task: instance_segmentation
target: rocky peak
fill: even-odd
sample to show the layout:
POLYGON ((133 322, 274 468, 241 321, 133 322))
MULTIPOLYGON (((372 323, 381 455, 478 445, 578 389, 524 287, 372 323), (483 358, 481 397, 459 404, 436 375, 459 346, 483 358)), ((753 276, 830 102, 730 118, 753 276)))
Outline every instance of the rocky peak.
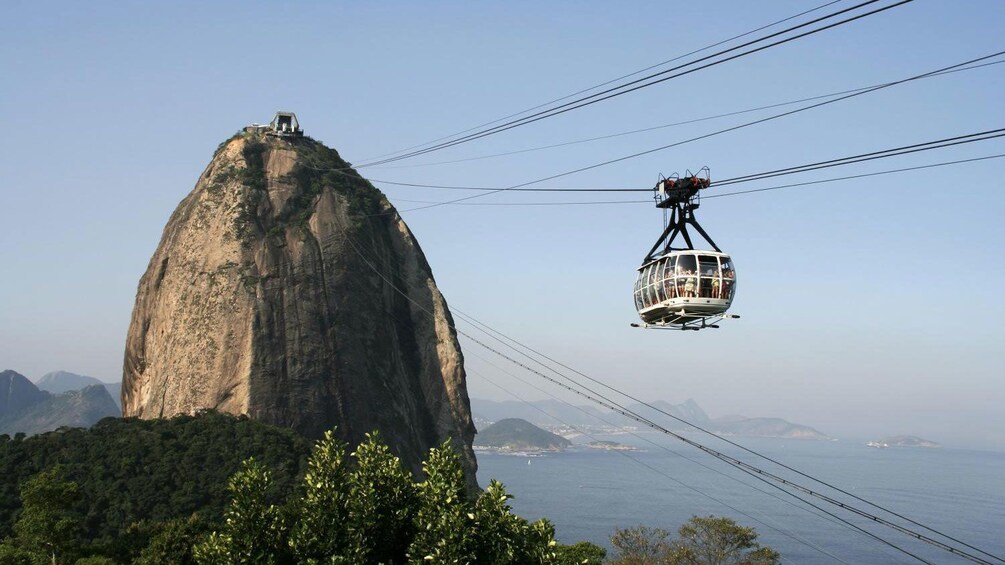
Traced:
POLYGON ((13 370, 4 370, 0 375, 0 419, 16 413, 25 408, 47 399, 49 395, 38 389, 29 379, 13 370))
POLYGON ((123 415, 154 418, 211 408, 293 428, 312 438, 333 427, 353 445, 366 433, 378 429, 399 456, 417 472, 427 450, 448 438, 461 453, 472 486, 476 466, 471 446, 473 434, 462 356, 449 311, 417 241, 385 197, 342 160, 336 151, 306 137, 277 138, 253 131, 240 133, 221 145, 192 191, 173 213, 139 286, 127 340, 122 388, 123 415))

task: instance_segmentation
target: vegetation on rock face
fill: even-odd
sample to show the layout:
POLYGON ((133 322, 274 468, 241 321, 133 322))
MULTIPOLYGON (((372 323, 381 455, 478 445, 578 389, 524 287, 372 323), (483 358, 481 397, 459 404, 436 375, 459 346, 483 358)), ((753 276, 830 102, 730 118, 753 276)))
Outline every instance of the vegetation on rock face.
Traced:
POLYGON ((292 210, 303 210, 324 189, 330 189, 345 197, 352 215, 369 215, 381 213, 381 193, 353 169, 350 164, 341 159, 337 151, 309 138, 304 137, 291 142, 298 156, 297 164, 289 176, 302 190, 301 201, 292 210))

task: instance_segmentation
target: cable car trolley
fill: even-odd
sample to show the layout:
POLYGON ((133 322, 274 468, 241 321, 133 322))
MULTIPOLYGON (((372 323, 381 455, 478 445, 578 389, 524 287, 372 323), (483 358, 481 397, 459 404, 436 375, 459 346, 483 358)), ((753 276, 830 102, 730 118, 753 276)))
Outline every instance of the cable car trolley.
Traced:
POLYGON ((732 303, 736 287, 736 272, 731 258, 719 248, 696 220, 693 212, 700 206, 700 191, 710 186, 710 174, 707 166, 693 174, 689 171, 683 178, 675 174, 668 178, 661 175, 653 190, 656 207, 663 210, 663 232, 639 267, 634 289, 634 301, 642 323, 631 326, 655 329, 699 330, 705 328, 718 328, 719 321, 740 316, 726 313, 732 303), (689 225, 712 249, 697 249, 688 230, 689 225), (685 247, 673 247, 674 242, 679 235, 685 247))

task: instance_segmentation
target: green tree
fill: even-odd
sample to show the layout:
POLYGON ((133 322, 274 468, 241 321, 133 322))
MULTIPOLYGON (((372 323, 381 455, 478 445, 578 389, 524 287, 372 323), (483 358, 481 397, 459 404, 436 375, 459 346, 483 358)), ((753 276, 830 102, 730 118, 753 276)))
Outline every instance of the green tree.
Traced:
POLYGON ((680 528, 673 563, 683 565, 774 565, 779 562, 780 554, 769 547, 762 547, 756 540, 758 536, 753 528, 740 526, 730 518, 710 516, 706 517, 694 516, 680 528))
POLYGON ((553 527, 545 519, 532 523, 512 514, 507 501, 511 498, 500 483, 493 481, 475 502, 468 498, 459 456, 446 443, 431 450, 424 467, 425 481, 419 485, 374 432, 352 454, 356 464, 348 466, 345 446, 330 433, 314 447, 300 493, 281 509, 264 501, 270 486, 270 474, 252 459, 230 480, 231 501, 225 512, 225 525, 194 548, 195 562, 205 564, 266 563, 343 564, 466 563, 513 564, 557 564, 553 527))
POLYGON ((195 563, 193 552, 193 546, 203 537, 207 534, 210 526, 197 513, 187 518, 178 518, 149 526, 154 530, 147 545, 133 561, 133 565, 190 565, 195 563))
POLYGON ((474 563, 475 534, 472 524, 475 518, 466 495, 463 473, 458 455, 451 449, 447 440, 440 447, 431 449, 429 455, 423 466, 425 481, 419 484, 419 507, 415 519, 417 532, 408 550, 408 556, 411 562, 429 561, 433 563, 474 563))
POLYGON ((611 540, 618 553, 612 564, 619 565, 773 565, 779 563, 780 554, 769 547, 762 547, 756 540, 758 535, 753 528, 739 526, 733 519, 712 516, 704 517, 694 516, 678 529, 678 538, 671 540, 669 530, 641 526, 617 531, 611 540))
POLYGON ((382 442, 378 433, 366 435, 366 440, 360 444, 352 455, 357 460, 349 478, 349 521, 350 555, 354 563, 381 563, 388 564, 404 562, 409 545, 415 534, 415 524, 413 520, 419 506, 417 490, 412 476, 402 465, 400 459, 392 454, 388 446, 382 442))
POLYGON ((346 446, 329 431, 314 447, 303 482, 303 493, 300 499, 292 504, 294 517, 288 543, 293 555, 302 562, 326 560, 335 556, 345 556, 348 548, 346 525, 348 518, 347 500, 345 486, 348 480, 345 452, 346 446))
POLYGON ((252 458, 244 462, 242 470, 233 476, 229 482, 228 488, 232 498, 224 514, 224 525, 221 532, 215 532, 193 549, 196 563, 219 565, 228 564, 268 564, 289 562, 286 550, 287 535, 284 516, 278 507, 268 502, 267 498, 272 482, 271 473, 252 458))
POLYGON ((486 490, 481 493, 475 505, 473 524, 476 542, 474 552, 479 562, 501 564, 550 563, 556 561, 554 534, 554 527, 545 519, 532 523, 512 513, 508 501, 511 497, 500 482, 492 480, 486 490))
POLYGON ((585 540, 571 545, 560 544, 555 548, 556 558, 557 565, 603 565, 607 552, 605 548, 585 540))
POLYGON ((34 554, 17 546, 10 538, 0 543, 0 564, 7 565, 34 565, 34 554))
POLYGON ((616 565, 660 565, 672 563, 671 559, 674 551, 674 546, 670 538, 671 532, 662 528, 654 528, 641 525, 631 528, 617 530, 610 540, 617 553, 612 563, 616 565))
POLYGON ((81 529, 80 518, 71 511, 79 496, 77 483, 65 480, 65 470, 59 465, 40 473, 23 483, 21 490, 22 513, 14 526, 15 536, 12 545, 31 555, 34 562, 49 562, 53 564, 63 561, 71 561, 74 553, 80 543, 81 529))

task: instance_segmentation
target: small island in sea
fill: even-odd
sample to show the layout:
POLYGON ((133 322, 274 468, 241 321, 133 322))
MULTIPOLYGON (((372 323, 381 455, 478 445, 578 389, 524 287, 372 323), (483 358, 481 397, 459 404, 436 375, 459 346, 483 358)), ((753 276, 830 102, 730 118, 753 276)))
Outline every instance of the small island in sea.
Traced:
POLYGON ((536 426, 525 420, 514 418, 510 418, 497 421, 478 433, 474 442, 475 450, 489 450, 504 453, 518 453, 552 451, 561 451, 573 444, 570 440, 536 426))
POLYGON ((607 441, 600 440, 596 441, 592 441, 585 446, 592 449, 600 449, 612 451, 639 451, 639 449, 633 446, 627 445, 612 441, 607 441))
POLYGON ((903 447, 938 448, 942 446, 938 443, 915 436, 907 435, 897 435, 871 441, 865 445, 876 448, 903 447))

